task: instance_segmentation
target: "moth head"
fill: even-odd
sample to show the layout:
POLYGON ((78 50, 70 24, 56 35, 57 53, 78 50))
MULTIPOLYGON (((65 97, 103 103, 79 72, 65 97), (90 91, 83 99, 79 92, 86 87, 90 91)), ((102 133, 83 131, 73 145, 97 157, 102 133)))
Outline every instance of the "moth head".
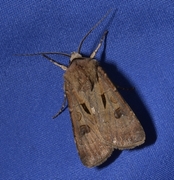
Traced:
POLYGON ((75 59, 81 58, 82 56, 82 55, 76 52, 72 52, 71 54, 70 61, 71 62, 75 59))

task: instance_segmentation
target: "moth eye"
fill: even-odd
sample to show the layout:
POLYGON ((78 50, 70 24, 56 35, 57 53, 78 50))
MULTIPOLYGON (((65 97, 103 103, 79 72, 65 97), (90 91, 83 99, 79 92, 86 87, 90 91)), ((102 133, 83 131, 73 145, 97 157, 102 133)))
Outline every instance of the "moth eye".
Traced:
POLYGON ((91 114, 87 107, 85 103, 81 104, 81 105, 85 111, 86 113, 91 114))
POLYGON ((106 107, 106 99, 104 94, 101 95, 101 96, 104 107, 105 109, 106 107))
POLYGON ((80 134, 81 136, 85 135, 85 134, 90 132, 90 127, 87 125, 81 125, 80 128, 80 134))
POLYGON ((114 112, 114 116, 118 119, 124 114, 122 112, 120 108, 121 107, 117 108, 114 112))

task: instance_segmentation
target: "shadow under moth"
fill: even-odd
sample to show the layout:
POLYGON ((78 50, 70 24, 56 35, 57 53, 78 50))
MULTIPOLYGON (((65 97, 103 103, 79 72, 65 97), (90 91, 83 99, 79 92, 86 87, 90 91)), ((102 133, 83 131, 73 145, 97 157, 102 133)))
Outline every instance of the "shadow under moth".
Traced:
POLYGON ((97 47, 89 57, 83 57, 80 53, 81 46, 86 38, 106 17, 108 13, 83 37, 77 52, 73 52, 71 55, 59 52, 44 52, 33 54, 25 54, 28 55, 41 55, 65 71, 64 78, 64 85, 65 95, 64 102, 61 109, 54 117, 57 117, 65 108, 66 100, 67 98, 70 115, 71 117, 75 141, 81 161, 86 167, 93 167, 102 164, 112 153, 114 149, 124 150, 125 149, 131 149, 144 143, 145 139, 145 133, 139 121, 131 109, 121 96, 113 84, 94 58, 104 39, 107 32, 106 30, 97 47), (66 66, 57 62, 48 55, 59 54, 70 57, 70 61, 69 66, 66 66))

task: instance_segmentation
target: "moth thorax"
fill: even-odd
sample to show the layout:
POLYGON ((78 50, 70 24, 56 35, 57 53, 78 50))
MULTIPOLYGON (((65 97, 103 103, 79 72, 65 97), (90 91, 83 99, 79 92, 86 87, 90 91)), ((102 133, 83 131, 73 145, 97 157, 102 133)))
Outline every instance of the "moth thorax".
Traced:
POLYGON ((71 54, 70 61, 71 62, 75 59, 81 58, 82 57, 81 54, 80 54, 76 52, 72 52, 71 54))

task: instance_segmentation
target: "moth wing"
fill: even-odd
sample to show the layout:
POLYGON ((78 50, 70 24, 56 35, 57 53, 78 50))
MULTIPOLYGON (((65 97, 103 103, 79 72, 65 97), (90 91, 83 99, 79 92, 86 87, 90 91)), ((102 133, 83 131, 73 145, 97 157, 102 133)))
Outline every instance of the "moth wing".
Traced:
POLYGON ((71 117, 75 141, 78 151, 81 160, 84 165, 88 167, 92 167, 97 166, 103 163, 111 154, 113 150, 113 147, 104 143, 104 140, 98 128, 98 126, 96 120, 95 113, 93 116, 91 113, 87 113, 87 108, 85 111, 85 107, 80 103, 79 102, 80 95, 75 94, 76 91, 71 90, 69 86, 68 87, 68 82, 65 82, 65 89, 68 101, 68 104, 71 117))
POLYGON ((145 139, 145 134, 143 129, 139 121, 131 109, 128 105, 123 99, 115 87, 100 66, 98 68, 98 87, 101 95, 102 101, 103 102, 101 105, 100 109, 101 109, 98 120, 102 122, 102 123, 98 122, 99 128, 104 139, 105 139, 106 143, 111 143, 115 149, 130 149, 135 147, 144 143, 145 139))

